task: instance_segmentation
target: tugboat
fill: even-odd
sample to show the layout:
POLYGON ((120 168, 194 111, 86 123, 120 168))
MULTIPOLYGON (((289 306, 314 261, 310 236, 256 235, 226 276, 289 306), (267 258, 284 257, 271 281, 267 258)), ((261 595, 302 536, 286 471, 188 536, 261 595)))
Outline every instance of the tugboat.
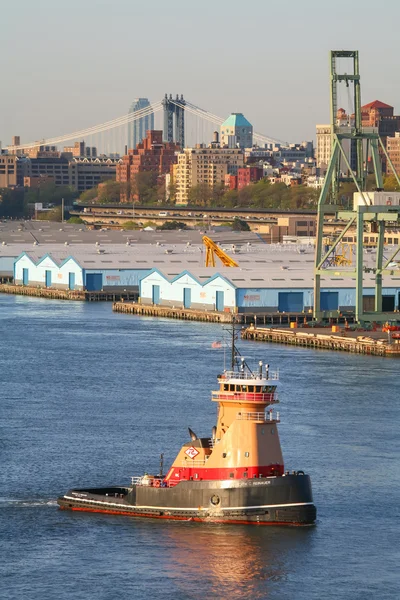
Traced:
POLYGON ((163 475, 163 454, 159 474, 135 476, 127 486, 73 489, 57 499, 60 509, 67 510, 155 518, 238 524, 279 525, 313 525, 316 519, 316 508, 313 501, 310 477, 302 471, 285 471, 277 426, 281 419, 273 406, 278 403, 278 374, 260 361, 258 369, 253 372, 235 347, 235 329, 232 325, 232 340, 231 367, 218 376, 219 389, 212 392, 212 400, 218 404, 217 424, 213 427, 211 437, 199 437, 189 428, 189 441, 184 443, 167 473, 163 475))

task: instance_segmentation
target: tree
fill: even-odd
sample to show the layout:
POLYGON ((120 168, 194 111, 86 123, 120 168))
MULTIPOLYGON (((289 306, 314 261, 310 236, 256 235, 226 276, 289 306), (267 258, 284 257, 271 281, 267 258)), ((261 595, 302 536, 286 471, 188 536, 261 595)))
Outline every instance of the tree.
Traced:
POLYGON ((21 190, 17 190, 6 188, 0 188, 0 217, 7 218, 17 218, 25 216, 27 213, 27 209, 26 204, 24 201, 24 192, 21 190))
POLYGON ((41 184, 40 182, 37 188, 28 188, 25 194, 25 199, 27 204, 39 202, 45 205, 50 204, 61 205, 63 198, 66 205, 71 204, 78 194, 71 186, 58 186, 52 181, 44 180, 41 184))
POLYGON ((143 204, 156 204, 159 198, 159 193, 157 181, 158 177, 157 173, 150 171, 144 171, 136 174, 132 182, 131 192, 135 200, 143 204))
POLYGON ((45 211, 38 213, 37 219, 42 220, 54 222, 61 222, 62 220, 62 210, 61 206, 59 206, 47 211, 45 211))
POLYGON ((394 174, 390 174, 392 175, 387 175, 384 179, 384 190, 387 191, 397 191, 399 190, 399 186, 396 178, 394 174))
POLYGON ((212 191, 208 184, 202 183, 197 185, 190 188, 188 196, 188 204, 196 206, 207 206, 209 202, 212 191))
POLYGON ((242 220, 237 217, 235 217, 232 223, 232 229, 235 231, 250 231, 250 227, 249 225, 246 221, 242 220))
POLYGON ((186 229, 186 225, 182 222, 174 221, 167 221, 162 224, 162 225, 157 227, 158 230, 177 230, 179 229, 184 230, 186 229))
POLYGON ((140 227, 136 222, 132 221, 128 221, 123 224, 122 227, 125 230, 135 230, 140 229, 140 227))
POLYGON ((84 221, 79 217, 74 216, 74 217, 69 218, 67 222, 73 224, 84 224, 84 221))
POLYGON ((79 198, 79 202, 84 203, 89 203, 97 199, 98 190, 96 186, 94 188, 87 190, 81 194, 79 198))
POLYGON ((98 193, 97 197, 99 203, 119 203, 120 201, 121 184, 113 180, 108 180, 99 184, 97 189, 98 193))

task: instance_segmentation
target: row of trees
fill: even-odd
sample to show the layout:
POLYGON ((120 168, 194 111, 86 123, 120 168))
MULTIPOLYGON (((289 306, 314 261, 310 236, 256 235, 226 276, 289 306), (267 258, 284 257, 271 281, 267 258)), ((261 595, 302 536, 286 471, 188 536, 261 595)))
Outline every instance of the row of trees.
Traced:
MULTIPOLYGON (((189 205, 207 208, 280 209, 280 210, 309 209, 316 208, 320 192, 304 185, 288 187, 284 184, 271 184, 266 178, 241 190, 228 190, 221 184, 211 188, 205 184, 192 187, 189 193, 189 205)), ((175 200, 175 188, 171 185, 168 203, 165 197, 165 190, 156 173, 144 172, 138 174, 133 183, 120 183, 113 180, 106 181, 80 195, 79 200, 83 203, 116 203, 130 201, 133 193, 136 201, 142 205, 173 204, 175 200)), ((52 182, 47 182, 37 188, 21 190, 17 189, 0 189, 0 217, 20 218, 32 215, 34 203, 41 203, 45 206, 52 205, 56 207, 60 206, 63 198, 66 206, 70 205, 78 198, 78 193, 70 187, 58 187, 52 182)), ((340 186, 340 202, 345 207, 352 205, 352 196, 356 189, 353 183, 345 183, 340 186)), ((388 191, 400 190, 395 175, 388 175, 384 181, 384 188, 388 191)), ((372 190, 375 184, 373 176, 369 175, 366 188, 372 190)))

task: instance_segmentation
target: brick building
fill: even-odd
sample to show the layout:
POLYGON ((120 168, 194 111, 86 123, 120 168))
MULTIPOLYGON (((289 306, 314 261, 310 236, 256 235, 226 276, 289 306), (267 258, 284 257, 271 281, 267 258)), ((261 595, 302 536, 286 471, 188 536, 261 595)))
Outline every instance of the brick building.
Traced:
POLYGON ((237 169, 237 175, 228 175, 225 182, 231 191, 235 189, 240 190, 244 188, 253 183, 257 182, 263 178, 263 167, 257 166, 250 166, 246 167, 242 167, 237 169))
MULTIPOLYGON (((141 143, 139 143, 135 149, 130 149, 117 166, 116 173, 116 178, 117 182, 124 183, 133 182, 136 174, 143 172, 151 172, 155 173, 159 176, 163 176, 170 172, 171 166, 177 162, 177 154, 180 149, 179 145, 172 143, 166 143, 162 141, 163 132, 158 130, 148 130, 146 136, 141 143)), ((128 200, 126 196, 122 196, 121 201, 128 200)))

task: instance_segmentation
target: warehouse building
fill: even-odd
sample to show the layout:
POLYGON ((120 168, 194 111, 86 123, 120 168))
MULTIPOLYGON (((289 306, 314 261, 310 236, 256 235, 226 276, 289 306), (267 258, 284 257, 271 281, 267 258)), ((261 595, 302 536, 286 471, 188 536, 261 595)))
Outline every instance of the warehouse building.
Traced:
MULTIPOLYGON (((312 310, 314 298, 312 269, 293 269, 281 273, 271 262, 265 270, 221 268, 217 269, 196 268, 180 272, 154 269, 140 280, 140 298, 142 303, 166 306, 245 313, 306 313, 312 310)), ((321 308, 328 313, 354 311, 356 300, 355 281, 349 278, 333 277, 325 277, 321 291, 321 308)), ((383 301, 383 311, 400 310, 400 277, 393 276, 384 278, 383 301)), ((364 296, 364 311, 373 309, 374 295, 374 278, 365 281, 364 296)))

